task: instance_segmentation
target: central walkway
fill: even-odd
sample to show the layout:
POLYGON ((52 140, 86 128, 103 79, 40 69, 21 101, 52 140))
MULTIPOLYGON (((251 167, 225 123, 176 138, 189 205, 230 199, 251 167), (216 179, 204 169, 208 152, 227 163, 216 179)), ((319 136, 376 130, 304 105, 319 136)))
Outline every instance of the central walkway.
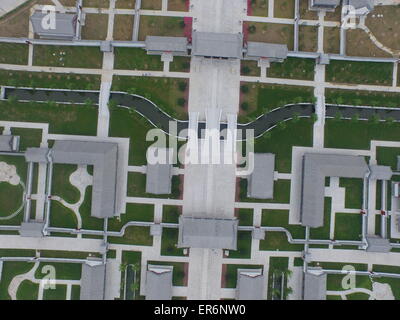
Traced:
MULTIPOLYGON (((198 113, 198 120, 206 120, 206 110, 218 108, 221 112, 221 121, 226 121, 230 115, 236 116, 238 112, 240 87, 240 60, 232 61, 194 57, 191 62, 189 108, 189 113, 198 113)), ((203 216, 219 218, 234 218, 234 212, 236 168, 235 164, 187 164, 185 168, 184 196, 183 214, 187 216, 203 216)), ((223 251, 219 249, 190 249, 187 299, 207 299, 212 300, 221 298, 221 284, 223 251)), ((242 17, 248 2, 244 0, 192 0, 193 26, 193 31, 231 33, 237 33, 242 32, 242 17)))

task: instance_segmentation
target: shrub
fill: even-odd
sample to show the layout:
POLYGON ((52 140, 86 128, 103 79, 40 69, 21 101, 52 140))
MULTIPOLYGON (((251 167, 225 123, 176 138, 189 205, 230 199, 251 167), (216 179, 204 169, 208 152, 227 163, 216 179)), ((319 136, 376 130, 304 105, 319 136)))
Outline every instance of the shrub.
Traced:
POLYGON ((185 105, 186 101, 184 98, 178 98, 177 100, 177 104, 182 107, 185 105))
POLYGON ((249 87, 246 85, 242 85, 241 88, 241 92, 244 93, 248 93, 249 91, 249 87))
POLYGON ((243 102, 241 105, 241 109, 245 111, 247 111, 249 107, 249 106, 248 102, 243 102))

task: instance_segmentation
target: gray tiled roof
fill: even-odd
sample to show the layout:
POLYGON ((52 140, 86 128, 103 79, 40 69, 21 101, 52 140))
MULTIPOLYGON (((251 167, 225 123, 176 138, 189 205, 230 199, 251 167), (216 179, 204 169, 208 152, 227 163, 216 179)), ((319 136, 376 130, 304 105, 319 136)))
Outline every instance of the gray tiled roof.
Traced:
POLYGON ((171 194, 172 165, 169 158, 173 153, 172 149, 168 148, 160 148, 150 147, 147 152, 147 159, 149 159, 149 153, 154 152, 158 155, 156 159, 160 159, 160 163, 155 163, 153 164, 147 163, 146 176, 146 192, 154 194, 171 194))
POLYGON ((22 237, 43 237, 43 234, 44 222, 23 222, 21 225, 19 232, 22 237))
POLYGON ((187 46, 188 42, 186 37, 173 37, 153 36, 147 36, 145 42, 147 51, 171 52, 183 54, 187 54, 187 46))
POLYGON ((268 43, 256 42, 248 42, 246 56, 251 57, 255 57, 275 59, 285 59, 287 56, 288 50, 287 45, 279 44, 268 43))
POLYGON ((274 176, 275 155, 270 153, 254 153, 254 168, 251 174, 248 179, 248 197, 259 199, 269 199, 273 198, 274 176))
POLYGON ((360 9, 365 7, 366 8, 370 11, 372 11, 374 8, 374 1, 372 0, 349 0, 349 5, 354 7, 356 9, 360 9))
POLYGON ((390 166, 372 165, 369 166, 371 173, 369 177, 369 178, 373 180, 390 180, 392 176, 393 173, 390 166))
POLYGON ((49 161, 48 156, 50 149, 46 148, 27 148, 24 155, 27 162, 43 163, 47 163, 49 161))
MULTIPOLYGON (((304 273, 303 296, 303 300, 326 300, 326 292, 327 274, 325 273, 316 274, 308 272, 304 273)), ((314 269, 308 268, 311 270, 317 270, 321 268, 312 268, 314 269)))
POLYGON ((264 288, 266 283, 264 275, 262 273, 262 269, 237 269, 237 280, 236 299, 241 300, 260 300, 264 299, 264 288))
POLYGON ((236 250, 237 246, 237 234, 238 220, 234 219, 197 218, 186 217, 180 216, 179 221, 179 230, 178 247, 184 247, 225 249, 236 250))
POLYGON ((0 135, 0 151, 7 152, 9 152, 18 151, 19 145, 19 141, 20 137, 19 136, 5 135, 0 135))
POLYGON ((377 236, 368 236, 366 237, 367 243, 367 247, 366 251, 369 252, 381 252, 385 253, 386 252, 390 252, 391 248, 389 239, 387 239, 377 236))
POLYGON ((55 29, 49 29, 43 28, 42 23, 43 19, 46 15, 39 11, 36 11, 30 18, 33 28, 34 32, 42 38, 53 39, 73 40, 76 30, 75 25, 76 27, 77 14, 60 13, 56 13, 55 24, 55 29))
POLYGON ((172 296, 172 282, 173 268, 172 266, 158 265, 148 265, 148 269, 146 273, 146 300, 171 300, 172 296))
POLYGON ((340 4, 340 0, 311 0, 311 6, 314 7, 330 8, 334 8, 338 6, 340 4))
POLYGON ((306 153, 303 157, 302 191, 301 206, 301 221, 304 226, 319 227, 323 226, 324 210, 325 177, 333 177, 363 178, 369 170, 364 158, 359 156, 332 154, 306 153))
POLYGON ((85 263, 82 266, 81 289, 80 296, 80 300, 104 300, 105 280, 105 268, 106 268, 105 264, 101 264, 92 266, 85 263))
POLYGON ((117 178, 117 157, 118 143, 83 141, 56 140, 54 144, 51 154, 54 163, 85 165, 93 165, 93 178, 92 201, 91 216, 99 218, 113 217, 115 213, 116 182, 117 178))
POLYGON ((195 56, 206 56, 226 58, 235 58, 239 59, 242 58, 243 38, 244 37, 240 34, 218 33, 204 32, 194 32, 192 39, 192 54, 195 56))

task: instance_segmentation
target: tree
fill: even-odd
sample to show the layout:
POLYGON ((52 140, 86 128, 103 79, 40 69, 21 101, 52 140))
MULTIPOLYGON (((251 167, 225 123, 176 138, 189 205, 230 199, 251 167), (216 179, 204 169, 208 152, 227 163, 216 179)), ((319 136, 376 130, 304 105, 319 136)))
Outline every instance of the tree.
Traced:
POLYGON ((241 88, 240 87, 242 93, 248 93, 249 91, 249 87, 246 85, 242 85, 241 88))
POLYGON ((342 113, 341 115, 340 111, 338 111, 335 113, 334 120, 336 121, 340 121, 342 117, 342 113))
POLYGON ((241 105, 241 109, 245 111, 247 111, 249 107, 249 106, 248 102, 243 102, 241 105))
POLYGON ((290 278, 293 274, 293 271, 289 269, 285 269, 283 272, 286 277, 286 278, 290 278))
POLYGON ((185 105, 186 101, 184 98, 178 98, 177 100, 177 104, 182 107, 185 105))
POLYGON ((121 263, 119 266, 119 271, 123 272, 124 271, 125 271, 127 267, 127 263, 121 263))
POLYGON ((248 28, 248 32, 252 34, 254 34, 256 31, 256 26, 254 25, 250 25, 248 28))
POLYGON ((184 92, 187 88, 187 82, 183 81, 181 81, 178 83, 178 87, 180 91, 184 92))
POLYGON ((287 287, 285 291, 285 301, 289 295, 293 293, 293 289, 291 287, 287 287))
POLYGON ((318 115, 316 113, 312 113, 310 117, 310 119, 311 119, 313 123, 317 122, 318 118, 318 115))
POLYGON ((278 125, 279 129, 280 129, 284 130, 286 127, 286 122, 284 121, 282 121, 278 123, 278 125))
POLYGON ((242 74, 247 75, 249 74, 251 70, 250 69, 248 66, 243 66, 242 70, 242 74))
POLYGON ((359 114, 357 113, 355 113, 352 117, 351 119, 353 123, 354 123, 358 122, 359 118, 359 114))
POLYGON ((336 104, 340 105, 344 103, 344 99, 340 96, 338 98, 337 96, 336 103, 336 104))
POLYGON ((295 123, 299 121, 300 120, 299 113, 295 112, 297 113, 294 113, 292 119, 294 123, 295 121, 295 123))
POLYGON ((394 121, 394 118, 392 117, 388 117, 386 120, 386 124, 389 126, 393 125, 394 121))
POLYGON ((112 99, 110 99, 108 103, 108 106, 109 110, 113 110, 114 109, 118 106, 118 102, 112 99))

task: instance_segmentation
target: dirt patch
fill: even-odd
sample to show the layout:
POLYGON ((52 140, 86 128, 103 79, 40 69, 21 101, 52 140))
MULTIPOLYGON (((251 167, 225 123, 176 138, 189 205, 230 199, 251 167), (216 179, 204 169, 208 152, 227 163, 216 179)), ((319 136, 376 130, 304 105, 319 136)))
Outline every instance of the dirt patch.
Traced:
POLYGON ((289 50, 293 50, 294 29, 293 25, 282 24, 264 23, 248 23, 248 41, 254 41, 265 42, 281 44, 287 44, 289 50))
POLYGON ((286 18, 293 19, 294 17, 295 0, 275 0, 274 3, 274 17, 281 18, 286 18))
POLYGON ((115 15, 114 21, 114 25, 113 36, 114 40, 127 41, 131 41, 132 39, 133 28, 134 20, 134 16, 132 15, 115 15))
POLYGON ((168 11, 188 11, 188 5, 186 0, 168 0, 168 11))
POLYGON ((380 43, 392 49, 400 50, 400 6, 381 6, 375 8, 373 12, 368 15, 366 21, 366 25, 374 35, 380 43))
POLYGON ((107 36, 108 20, 108 15, 106 14, 87 14, 86 17, 85 22, 85 26, 82 27, 82 39, 91 40, 105 40, 107 36))
POLYGON ((0 20, 0 37, 28 37, 29 33, 29 23, 30 11, 31 7, 39 2, 33 1, 26 4, 26 5, 22 6, 18 9, 8 14, 0 20))
POLYGON ((306 20, 318 20, 318 15, 316 11, 313 11, 309 10, 309 1, 307 0, 300 0, 299 13, 300 11, 300 18, 306 20))
POLYGON ((135 0, 116 0, 115 8, 116 7, 118 9, 134 9, 135 7, 135 0))
POLYGON ((324 52, 328 53, 332 53, 336 54, 340 53, 340 30, 339 28, 329 27, 325 27, 324 30, 324 52))
POLYGON ((346 54, 350 56, 358 56, 381 57, 392 57, 388 53, 376 47, 376 45, 370 40, 368 36, 363 30, 357 29, 353 29, 351 30, 347 30, 346 45, 346 54))
POLYGON ((161 10, 162 6, 162 0, 142 0, 141 5, 141 9, 150 10, 161 10))
MULTIPOLYGON (((110 7, 110 3, 109 0, 84 0, 83 3, 83 7, 93 8, 97 8, 99 9, 104 8, 108 8, 110 7)), ((73 2, 75 2, 74 0, 73 2)))
POLYGON ((318 28, 314 26, 299 26, 299 51, 316 52, 317 50, 317 46, 318 46, 317 42, 318 34, 318 28))

